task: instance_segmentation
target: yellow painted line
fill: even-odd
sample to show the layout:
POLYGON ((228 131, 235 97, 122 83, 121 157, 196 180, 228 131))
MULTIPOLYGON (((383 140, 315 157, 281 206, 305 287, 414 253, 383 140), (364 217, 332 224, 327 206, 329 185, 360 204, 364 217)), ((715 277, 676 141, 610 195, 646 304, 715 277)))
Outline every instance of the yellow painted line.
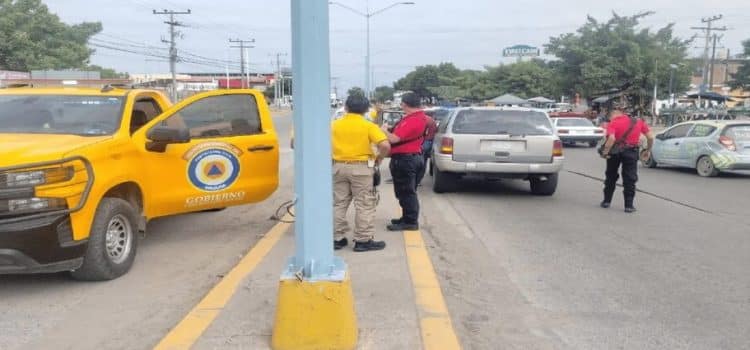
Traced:
POLYGON ((291 225, 287 223, 279 223, 272 228, 247 254, 189 313, 166 335, 154 349, 159 350, 188 349, 194 344, 220 313, 235 293, 239 285, 257 266, 276 244, 291 225))
POLYGON ((405 246, 412 282, 416 297, 416 302, 419 311, 420 325, 424 350, 431 350, 435 349, 446 350, 462 349, 452 324, 451 318, 444 299, 437 276, 425 245, 422 235, 419 231, 404 231, 405 246))

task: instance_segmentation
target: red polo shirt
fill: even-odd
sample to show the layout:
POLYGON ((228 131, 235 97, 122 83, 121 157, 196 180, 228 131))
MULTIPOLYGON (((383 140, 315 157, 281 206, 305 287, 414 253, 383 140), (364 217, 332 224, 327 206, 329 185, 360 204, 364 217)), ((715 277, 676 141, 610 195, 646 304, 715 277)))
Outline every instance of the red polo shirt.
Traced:
POLYGON ((392 146, 391 153, 392 155, 421 153, 426 128, 427 118, 426 114, 421 110, 405 116, 404 116, 402 120, 396 125, 393 134, 399 137, 402 141, 397 144, 392 146))
MULTIPOLYGON (((607 126, 607 135, 614 135, 615 139, 618 140, 625 134, 630 127, 631 121, 630 117, 623 114, 613 118, 607 126)), ((639 144, 641 135, 649 132, 650 130, 646 122, 639 118, 638 118, 635 126, 625 141, 626 146, 638 146, 639 144)))

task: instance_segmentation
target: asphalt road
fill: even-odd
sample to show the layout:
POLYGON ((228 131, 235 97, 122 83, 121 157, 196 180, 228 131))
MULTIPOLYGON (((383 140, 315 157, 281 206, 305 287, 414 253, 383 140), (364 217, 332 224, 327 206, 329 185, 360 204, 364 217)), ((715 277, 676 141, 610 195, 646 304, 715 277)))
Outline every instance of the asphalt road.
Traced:
MULTIPOLYGON (((431 192, 429 176, 420 190, 423 212, 422 229, 456 328, 465 349, 750 349, 750 235, 750 174, 733 174, 711 179, 700 178, 691 171, 672 169, 641 169, 636 215, 624 214, 619 192, 610 210, 599 209, 604 165, 591 148, 566 148, 566 170, 561 174, 559 191, 552 197, 530 196, 525 181, 504 181, 495 183, 465 182, 458 193, 437 195, 431 192)), ((219 213, 203 213, 156 220, 150 224, 148 235, 141 241, 136 264, 131 272, 119 280, 103 283, 83 283, 70 280, 65 274, 33 276, 0 276, 0 349, 147 349, 165 335, 274 223, 268 219, 278 205, 290 197, 292 168, 288 139, 290 117, 282 116, 275 118, 282 144, 282 188, 265 204, 230 209, 219 213)))
POLYGON ((431 180, 427 180, 421 190, 424 216, 423 231, 431 245, 431 255, 438 271, 454 322, 466 349, 746 349, 750 348, 750 249, 750 174, 732 174, 710 179, 699 178, 694 171, 673 169, 641 169, 638 195, 636 201, 639 213, 624 214, 621 193, 616 194, 612 209, 599 209, 604 164, 592 148, 566 148, 566 169, 561 175, 558 191, 553 197, 529 196, 527 182, 507 181, 496 183, 466 182, 459 193, 436 195, 430 190, 431 180))
POLYGON ((275 223, 269 219, 280 204, 291 197, 292 161, 287 144, 291 117, 283 115, 275 117, 275 124, 281 137, 282 159, 280 166, 282 184, 274 196, 261 204, 232 208, 216 213, 199 213, 154 220, 149 224, 147 235, 141 239, 135 264, 128 274, 114 281, 99 283, 88 283, 73 281, 65 274, 12 276, 0 276, 0 349, 146 349, 153 346, 198 303, 210 288, 214 286, 275 223))

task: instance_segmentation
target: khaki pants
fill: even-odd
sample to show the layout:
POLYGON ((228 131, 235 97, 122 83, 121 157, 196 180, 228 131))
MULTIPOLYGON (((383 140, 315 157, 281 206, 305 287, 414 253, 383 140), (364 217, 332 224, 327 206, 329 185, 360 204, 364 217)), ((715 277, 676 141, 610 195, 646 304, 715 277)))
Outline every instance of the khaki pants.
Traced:
POLYGON ((365 163, 359 164, 333 163, 334 214, 335 219, 334 223, 335 240, 342 240, 350 230, 347 220, 347 213, 352 200, 356 209, 355 218, 354 242, 366 242, 373 239, 375 230, 374 222, 376 211, 376 205, 375 190, 373 186, 374 170, 365 163))

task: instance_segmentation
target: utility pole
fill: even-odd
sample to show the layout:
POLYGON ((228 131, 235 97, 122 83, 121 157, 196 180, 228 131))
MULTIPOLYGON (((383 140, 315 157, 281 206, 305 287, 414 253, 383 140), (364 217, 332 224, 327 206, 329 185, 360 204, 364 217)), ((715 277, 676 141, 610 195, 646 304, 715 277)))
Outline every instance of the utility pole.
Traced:
POLYGON ((714 70, 716 54, 716 49, 717 41, 724 35, 720 36, 714 33, 713 38, 713 43, 712 54, 710 62, 709 74, 709 90, 713 90, 714 74, 714 70))
POLYGON ((192 14, 190 9, 184 12, 168 10, 160 11, 153 10, 153 15, 169 15, 170 20, 163 23, 170 25, 170 41, 163 40, 161 41, 170 44, 170 70, 172 77, 172 87, 171 96, 174 103, 177 99, 176 68, 176 63, 178 62, 178 58, 176 44, 176 38, 179 33, 175 29, 175 27, 181 27, 185 25, 175 20, 174 15, 183 15, 192 14))
POLYGON ((255 43, 255 39, 246 40, 236 39, 229 39, 229 42, 239 44, 239 46, 230 46, 230 48, 236 48, 240 49, 241 65, 241 88, 245 88, 244 80, 245 74, 245 48, 255 48, 253 46, 245 44, 250 44, 255 43))
POLYGON ((713 22, 723 19, 723 15, 717 15, 712 17, 704 18, 702 20, 703 23, 707 23, 707 27, 691 27, 691 29, 696 30, 702 30, 706 32, 705 39, 706 39, 704 51, 704 66, 702 78, 702 84, 699 92, 704 92, 706 87, 706 81, 709 80, 710 75, 709 71, 709 53, 711 41, 711 35, 712 31, 724 31, 729 30, 725 27, 717 28, 713 27, 713 22))
POLYGON ((284 93, 283 82, 283 78, 281 70, 281 57, 285 57, 288 55, 285 53, 276 53, 275 55, 276 59, 275 63, 276 67, 276 79, 274 94, 277 107, 281 108, 281 98, 283 98, 282 94, 284 93))

